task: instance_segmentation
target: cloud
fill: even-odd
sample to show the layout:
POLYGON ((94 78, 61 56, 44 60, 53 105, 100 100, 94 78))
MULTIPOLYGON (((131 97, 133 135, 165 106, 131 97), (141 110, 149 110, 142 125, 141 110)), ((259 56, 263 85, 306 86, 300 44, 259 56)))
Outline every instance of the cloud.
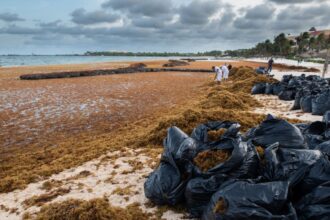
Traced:
POLYGON ((296 7, 298 6, 293 7, 289 6, 284 9, 277 15, 276 19, 273 23, 272 26, 275 30, 280 31, 284 31, 297 32, 304 31, 314 26, 318 27, 322 27, 329 24, 327 23, 330 19, 330 4, 319 4, 321 5, 306 7, 296 7))
POLYGON ((26 20, 21 18, 20 18, 18 14, 6 12, 4 13, 0 13, 0 20, 7 22, 23 21, 26 20))
POLYGON ((110 9, 129 12, 130 13, 141 15, 149 17, 154 17, 161 16, 165 14, 172 13, 173 8, 172 1, 170 0, 145 0, 141 1, 133 0, 110 0, 102 4, 102 7, 106 9, 110 9))
POLYGON ((309 3, 314 0, 269 0, 269 1, 280 4, 298 4, 305 3, 309 3))
POLYGON ((205 1, 199 0, 193 0, 190 4, 186 5, 180 7, 179 11, 180 15, 180 19, 181 23, 189 25, 203 25, 209 22, 209 18, 213 15, 218 11, 220 11, 220 2, 215 0, 209 0, 205 1))
POLYGON ((245 18, 248 19, 268 19, 272 17, 275 11, 275 8, 272 6, 268 4, 261 4, 263 5, 258 5, 250 9, 246 12, 245 18))
POLYGON ((85 9, 79 8, 81 9, 77 9, 71 13, 72 19, 73 22, 77 24, 88 25, 102 23, 113 23, 119 20, 120 18, 121 17, 117 15, 112 13, 108 13, 104 11, 100 10, 91 12, 87 12, 85 9))

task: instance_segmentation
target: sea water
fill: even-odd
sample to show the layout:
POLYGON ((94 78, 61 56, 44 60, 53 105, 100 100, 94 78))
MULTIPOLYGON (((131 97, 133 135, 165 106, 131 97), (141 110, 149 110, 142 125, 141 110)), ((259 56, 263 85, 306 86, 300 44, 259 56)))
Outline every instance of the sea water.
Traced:
POLYGON ((177 59, 181 57, 146 57, 124 56, 71 56, 58 55, 54 56, 50 55, 37 56, 33 55, 10 55, 6 56, 4 55, 0 55, 0 67, 27 66, 53 65, 60 64, 73 64, 94 63, 98 62, 131 61, 135 61, 158 60, 177 59))

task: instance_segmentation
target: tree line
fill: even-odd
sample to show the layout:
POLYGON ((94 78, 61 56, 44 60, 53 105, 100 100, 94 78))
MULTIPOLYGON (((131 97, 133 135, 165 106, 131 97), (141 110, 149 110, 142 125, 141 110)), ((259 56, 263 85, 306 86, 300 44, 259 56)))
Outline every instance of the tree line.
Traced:
POLYGON ((258 43, 255 47, 248 49, 235 50, 231 50, 225 51, 225 54, 229 56, 240 56, 244 57, 259 56, 275 56, 290 57, 299 56, 307 52, 318 52, 325 49, 328 49, 330 45, 330 36, 327 36, 323 33, 322 33, 316 37, 312 36, 309 32, 304 32, 295 38, 295 41, 289 39, 283 32, 274 38, 273 42, 268 39, 263 42, 258 43))
POLYGON ((166 52, 127 52, 107 51, 103 51, 97 52, 89 51, 84 54, 86 56, 123 56, 158 57, 196 57, 207 56, 218 57, 222 56, 241 57, 264 56, 272 56, 293 57, 298 56, 304 53, 309 52, 318 52, 325 49, 329 48, 330 44, 330 36, 327 36, 323 33, 322 33, 316 37, 312 36, 309 32, 304 32, 295 38, 295 41, 290 39, 283 33, 282 33, 275 37, 273 41, 268 39, 263 42, 258 43, 255 47, 248 49, 229 50, 225 51, 216 50, 204 52, 192 53, 166 52))

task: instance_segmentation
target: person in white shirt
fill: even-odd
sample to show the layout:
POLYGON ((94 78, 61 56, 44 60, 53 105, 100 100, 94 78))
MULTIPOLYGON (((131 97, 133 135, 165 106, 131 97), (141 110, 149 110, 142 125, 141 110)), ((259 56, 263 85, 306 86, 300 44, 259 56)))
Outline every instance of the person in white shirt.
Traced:
POLYGON ((221 83, 223 76, 223 74, 221 68, 220 68, 216 66, 215 66, 213 67, 212 67, 215 72, 216 73, 215 78, 214 80, 219 84, 221 83))
POLYGON ((228 67, 226 64, 222 66, 221 69, 223 73, 223 77, 225 81, 228 80, 229 76, 230 69, 233 67, 229 64, 228 67))

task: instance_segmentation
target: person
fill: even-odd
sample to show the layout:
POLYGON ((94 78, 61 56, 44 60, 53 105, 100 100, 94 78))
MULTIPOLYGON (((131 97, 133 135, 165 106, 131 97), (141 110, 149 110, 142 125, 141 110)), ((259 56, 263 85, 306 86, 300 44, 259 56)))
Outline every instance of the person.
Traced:
POLYGON ((216 73, 215 76, 214 80, 219 84, 221 83, 223 74, 221 70, 218 66, 213 66, 212 68, 215 73, 216 73))
POLYGON ((229 77, 229 73, 232 67, 233 66, 229 64, 227 67, 227 64, 226 64, 221 67, 221 68, 223 75, 223 77, 225 81, 228 80, 229 77))
POLYGON ((272 57, 268 62, 268 64, 267 73, 271 73, 274 61, 272 57))

